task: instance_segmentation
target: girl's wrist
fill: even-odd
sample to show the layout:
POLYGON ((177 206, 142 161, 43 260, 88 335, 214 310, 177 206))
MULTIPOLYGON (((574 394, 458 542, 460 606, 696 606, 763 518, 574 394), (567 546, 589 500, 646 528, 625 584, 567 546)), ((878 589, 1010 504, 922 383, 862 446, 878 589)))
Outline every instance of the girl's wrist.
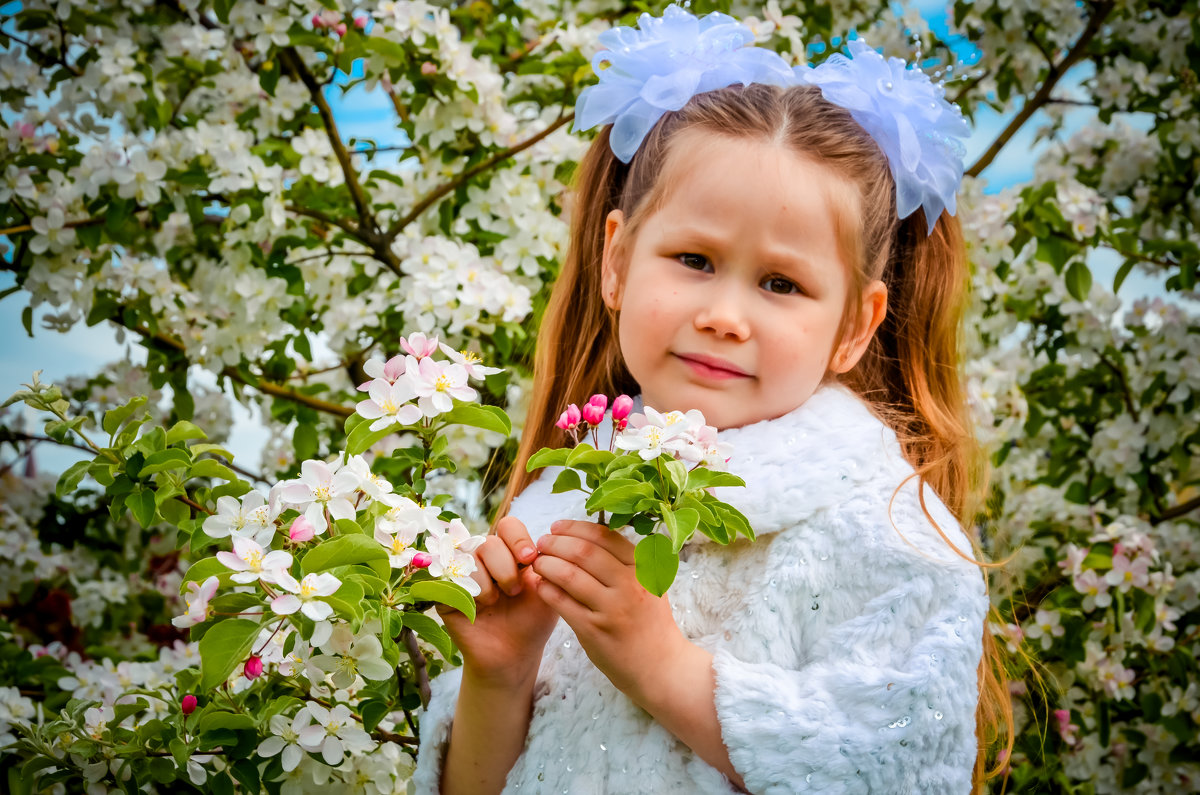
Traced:
POLYGON ((531 691, 540 667, 540 652, 538 657, 501 667, 493 667, 473 665, 469 662, 463 664, 463 680, 480 689, 512 691, 527 688, 531 691))

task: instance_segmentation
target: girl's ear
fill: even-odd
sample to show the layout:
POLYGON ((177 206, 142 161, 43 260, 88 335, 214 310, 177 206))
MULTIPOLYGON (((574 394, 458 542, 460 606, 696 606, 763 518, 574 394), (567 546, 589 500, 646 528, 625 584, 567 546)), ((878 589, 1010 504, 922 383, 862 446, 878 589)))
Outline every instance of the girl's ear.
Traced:
POLYGON ((615 311, 620 310, 623 269, 622 242, 625 220, 621 210, 613 210, 606 216, 601 279, 602 296, 606 306, 615 311))
POLYGON ((887 314, 887 287, 882 281, 876 280, 867 285, 863 292, 858 327, 850 330, 847 336, 839 346, 830 365, 832 371, 839 374, 847 372, 855 366, 867 349, 875 333, 887 314))

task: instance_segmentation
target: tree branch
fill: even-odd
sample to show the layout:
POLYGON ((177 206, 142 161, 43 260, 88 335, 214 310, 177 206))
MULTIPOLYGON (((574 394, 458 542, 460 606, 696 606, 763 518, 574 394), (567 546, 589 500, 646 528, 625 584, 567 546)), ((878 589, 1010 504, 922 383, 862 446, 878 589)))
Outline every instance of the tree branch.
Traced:
POLYGON ((1157 525, 1163 522, 1175 519, 1185 515, 1200 508, 1200 496, 1162 511, 1156 516, 1150 518, 1151 525, 1157 525))
POLYGON ((1101 353, 1098 353, 1099 360, 1113 372, 1116 376, 1120 385, 1123 399, 1126 409, 1135 420, 1140 416, 1134 404, 1126 376, 1122 368, 1110 360, 1101 353))
POLYGON ((560 117, 541 131, 522 142, 501 151, 484 161, 468 169, 434 189, 415 204, 409 213, 394 223, 383 237, 389 245, 407 225, 411 223, 436 202, 462 185, 474 176, 491 168, 497 164, 534 145, 574 118, 574 112, 560 117))
MULTIPOLYGON (((316 410, 344 418, 348 417, 354 413, 354 409, 304 394, 285 386, 260 379, 253 381, 246 378, 234 367, 226 367, 218 374, 277 398, 285 399, 316 410)), ((182 342, 166 335, 154 332, 139 326, 125 326, 130 330, 149 340, 162 344, 181 353, 186 353, 186 348, 182 342)))
POLYGON ((356 209, 359 221, 359 228, 368 233, 378 232, 369 201, 351 161, 351 157, 342 141, 331 109, 322 90, 293 47, 285 47, 278 51, 281 64, 305 85, 318 109, 333 151, 343 171, 345 182, 356 209))
POLYGON ((966 174, 975 177, 988 167, 1004 147, 1024 125, 1049 99, 1052 91, 1061 78, 1084 56, 1091 42, 1099 32, 1103 23, 1112 11, 1115 5, 1112 0, 1097 3, 1084 31, 1064 57, 1058 64, 1051 64, 1045 80, 1034 95, 1024 105, 1021 110, 998 136, 986 152, 967 170, 966 174))
POLYGON ((430 681, 424 652, 420 649, 416 636, 410 627, 404 627, 401 632, 401 637, 412 660, 419 690, 422 706, 427 707, 431 697, 430 681))
POLYGON ((77 77, 82 76, 82 71, 75 66, 67 62, 63 54, 51 55, 30 42, 13 35, 7 31, 0 30, 0 35, 26 47, 32 53, 36 54, 43 61, 57 63, 69 71, 77 77))

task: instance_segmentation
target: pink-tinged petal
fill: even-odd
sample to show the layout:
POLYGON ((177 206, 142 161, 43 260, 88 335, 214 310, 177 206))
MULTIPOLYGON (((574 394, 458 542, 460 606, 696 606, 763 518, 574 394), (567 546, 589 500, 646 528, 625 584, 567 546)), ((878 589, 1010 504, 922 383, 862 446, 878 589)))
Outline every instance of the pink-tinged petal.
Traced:
POLYGON ((333 473, 328 465, 324 462, 317 460, 310 459, 301 463, 302 479, 306 484, 321 483, 325 483, 331 480, 333 473))
POLYGON ((420 409, 417 405, 410 403, 400 407, 395 416, 398 421, 403 425, 410 425, 415 424, 421 420, 423 415, 420 409))
POLYGON ((355 409, 356 413, 366 419, 371 420, 376 420, 385 416, 384 412, 374 400, 366 400, 358 403, 355 409))
POLYGON ((395 381, 401 376, 405 374, 406 369, 404 356, 400 355, 396 355, 389 359, 385 364, 383 369, 384 377, 391 381, 395 381))
POLYGON ((309 601, 304 603, 301 609, 302 613, 315 621, 327 619, 333 613, 333 609, 328 603, 321 601, 309 601))
POLYGON ((221 551, 216 554, 216 557, 221 564, 234 571, 243 571, 247 569, 247 564, 238 556, 231 552, 225 551, 221 551))
POLYGON ((307 507, 303 515, 312 527, 315 534, 319 535, 324 533, 328 527, 328 523, 325 516, 324 507, 318 503, 314 502, 307 507))
POLYGON ((261 555, 264 551, 262 547, 249 538, 235 535, 232 540, 234 552, 239 558, 245 560, 250 553, 257 553, 261 555))
POLYGON ((265 570, 280 569, 288 568, 292 562, 292 557, 288 552, 277 550, 269 553, 262 559, 261 568, 265 570))
POLYGON ((322 596, 328 596, 333 594, 341 587, 342 583, 340 579, 331 573, 326 572, 322 572, 315 575, 308 575, 314 578, 310 581, 314 588, 317 595, 322 596))
POLYGON ((275 598, 271 603, 271 610, 275 613, 281 615, 287 615, 294 614, 302 605, 301 600, 296 596, 292 594, 286 594, 275 598))
POLYGON ((371 382, 365 382, 357 386, 356 390, 360 392, 368 392, 370 387, 371 382))
POLYGON ((309 502, 313 499, 313 495, 311 487, 303 483, 297 481, 293 481, 279 490, 279 496, 284 502, 297 504, 309 502))
POLYGON ((388 415, 388 416, 377 419, 369 425, 370 432, 376 432, 385 430, 392 426, 397 424, 396 418, 392 415, 388 415))
POLYGON ((288 592, 295 593, 299 593, 300 583, 286 570, 281 569, 272 573, 273 581, 277 583, 288 592))
POLYGON ((219 579, 215 576, 210 576, 200 587, 198 593, 201 600, 206 603, 216 594, 219 586, 219 579))

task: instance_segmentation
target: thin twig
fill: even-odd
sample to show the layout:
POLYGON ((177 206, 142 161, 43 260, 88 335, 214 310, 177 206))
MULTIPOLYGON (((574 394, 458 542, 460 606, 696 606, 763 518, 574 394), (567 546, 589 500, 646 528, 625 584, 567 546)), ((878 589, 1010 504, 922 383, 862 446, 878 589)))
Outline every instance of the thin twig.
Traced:
POLYGON ((1115 374, 1119 382, 1124 403, 1127 411, 1136 421, 1139 417, 1139 413, 1133 402, 1132 396, 1124 370, 1101 353, 1097 353, 1099 360, 1115 374))
POLYGON ((394 223, 383 237, 389 245, 407 225, 411 223, 436 202, 462 185, 474 176, 491 168, 498 163, 534 145, 574 118, 574 112, 561 116, 541 131, 522 142, 501 151, 438 186, 416 203, 409 213, 394 223))
POLYGON ((65 68, 77 77, 82 76, 83 73, 74 65, 67 62, 63 54, 51 55, 42 50, 38 46, 20 38, 7 31, 0 30, 0 36, 3 36, 24 46, 30 51, 40 56, 42 60, 55 62, 65 68))
POLYGON ((1115 6, 1113 0, 1106 0, 1096 5, 1084 31, 1062 60, 1057 64, 1051 64, 1045 80, 1033 97, 1029 99, 983 155, 966 171, 967 175, 975 177, 988 167, 1004 147, 1024 125, 1048 100, 1052 91, 1061 78, 1084 56, 1091 42, 1099 32, 1105 19, 1109 16, 1115 6))

